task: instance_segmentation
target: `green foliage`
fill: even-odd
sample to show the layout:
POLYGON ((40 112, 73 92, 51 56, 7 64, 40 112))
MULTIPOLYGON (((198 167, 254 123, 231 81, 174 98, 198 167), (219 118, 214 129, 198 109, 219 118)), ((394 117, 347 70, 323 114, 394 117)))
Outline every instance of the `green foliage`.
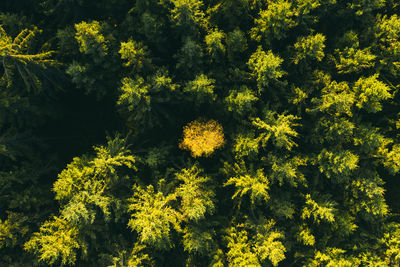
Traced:
POLYGON ((312 35, 305 37, 300 38, 294 45, 294 47, 296 51, 296 56, 294 60, 294 64, 299 64, 300 61, 308 59, 314 59, 321 62, 325 54, 324 52, 325 44, 326 37, 318 32, 318 34, 312 35))
POLYGON ((120 48, 119 52, 121 55, 121 59, 126 60, 126 63, 123 64, 128 67, 131 66, 136 70, 140 70, 143 66, 148 61, 147 58, 148 54, 147 49, 143 44, 135 42, 135 41, 130 40, 127 42, 122 42, 121 45, 121 50, 120 48))
POLYGON ((197 104, 199 103, 210 102, 216 99, 216 97, 214 93, 214 86, 215 80, 211 79, 209 79, 206 75, 202 74, 197 76, 196 77, 193 81, 188 82, 187 84, 183 89, 184 92, 187 92, 194 96, 195 103, 197 104))
POLYGON ((336 116, 341 116, 343 113, 351 117, 352 115, 352 106, 356 101, 355 97, 355 93, 351 91, 349 86, 346 82, 342 82, 338 83, 334 81, 327 84, 322 90, 321 99, 314 99, 314 102, 318 104, 318 110, 336 116))
POLYGON ((259 13, 259 18, 254 20, 255 27, 251 29, 250 36, 251 34, 251 38, 259 42, 263 40, 267 43, 273 38, 280 39, 285 38, 288 30, 296 25, 294 18, 293 20, 294 14, 291 2, 283 0, 278 0, 276 1, 269 1, 267 10, 261 10, 259 13))
POLYGON ((235 58, 239 58, 240 54, 244 52, 247 48, 247 42, 245 34, 239 29, 238 28, 233 31, 228 33, 226 37, 227 47, 228 51, 228 55, 231 59, 235 58))
POLYGON ((0 249, 6 247, 14 247, 17 243, 21 235, 23 236, 29 231, 28 227, 24 224, 27 219, 28 218, 20 215, 22 214, 10 213, 9 212, 7 220, 1 221, 0 219, 0 249))
POLYGON ((219 266, 396 266, 400 264, 399 217, 400 126, 399 95, 400 53, 400 4, 393 0, 267 0, 204 1, 200 0, 102 0, 96 1, 0 1, 0 26, 0 266, 219 266), (116 132, 116 137, 101 143, 106 132, 116 132))
POLYGON ((264 220, 258 225, 249 225, 251 230, 256 231, 252 236, 250 232, 243 228, 244 225, 237 225, 236 227, 232 227, 229 232, 229 236, 227 237, 229 250, 227 255, 229 266, 263 266, 263 262, 267 259, 271 262, 273 266, 278 266, 278 263, 285 259, 285 255, 286 249, 280 240, 284 237, 280 232, 273 229, 275 223, 273 220, 269 221, 264 220))
POLYGON ((131 252, 128 254, 126 250, 120 251, 118 257, 113 257, 112 261, 113 263, 114 264, 107 266, 110 267, 131 266, 142 266, 146 264, 147 264, 151 265, 149 261, 151 260, 148 254, 147 254, 142 250, 145 250, 146 246, 135 243, 135 244, 131 252))
POLYGON ((39 259, 52 264, 61 259, 62 264, 73 264, 76 260, 76 249, 80 248, 85 245, 79 236, 81 234, 79 225, 84 224, 93 224, 99 216, 97 209, 101 210, 106 221, 110 219, 111 211, 110 211, 113 198, 110 194, 110 190, 120 179, 117 169, 124 166, 128 168, 135 169, 134 165, 135 161, 129 150, 125 147, 125 140, 118 137, 113 139, 109 138, 106 146, 95 147, 96 156, 91 158, 87 156, 79 158, 77 157, 59 174, 58 179, 54 184, 53 190, 56 194, 56 199, 61 201, 64 204, 60 212, 62 216, 56 217, 42 225, 39 232, 35 234, 25 245, 25 249, 32 251, 39 255, 39 259))
POLYGON ((326 175, 326 177, 330 178, 334 176, 342 177, 340 179, 344 179, 343 177, 349 177, 352 173, 358 166, 359 157, 350 151, 346 150, 336 152, 332 152, 325 149, 324 148, 318 156, 318 160, 319 168, 320 172, 326 175))
POLYGON ((134 169, 135 160, 125 145, 125 140, 118 137, 114 139, 108 139, 107 147, 100 146, 94 148, 96 152, 96 156, 91 159, 86 157, 76 158, 59 174, 58 179, 54 184, 53 190, 56 194, 56 200, 67 200, 74 202, 76 197, 81 198, 84 200, 96 203, 106 211, 107 197, 102 195, 107 186, 117 182, 119 178, 117 172, 117 168, 124 166, 134 169), (81 193, 90 195, 89 199, 84 195, 80 196, 81 193))
POLYGON ((232 197, 232 199, 239 198, 239 201, 245 195, 249 194, 250 196, 251 203, 253 206, 256 202, 260 203, 262 201, 268 202, 269 196, 269 182, 268 178, 264 174, 263 169, 253 170, 248 171, 243 161, 239 164, 235 163, 233 170, 234 176, 230 177, 224 186, 234 185, 236 187, 236 191, 232 197))
POLYGON ((374 67, 375 63, 376 56, 372 54, 368 48, 362 49, 350 48, 346 47, 343 52, 338 52, 339 58, 339 62, 335 63, 339 73, 345 73, 358 72, 364 69, 368 69, 374 67))
POLYGON ((389 228, 387 233, 385 233, 383 240, 382 240, 387 248, 385 252, 387 258, 386 259, 386 264, 391 265, 395 265, 400 263, 400 238, 399 240, 400 234, 399 229, 400 229, 398 224, 392 224, 387 228, 389 228))
POLYGON ((197 221, 204 218, 206 212, 212 213, 214 209, 213 199, 214 195, 213 191, 208 190, 205 184, 209 181, 209 177, 203 177, 199 176, 202 171, 195 165, 189 169, 184 169, 179 173, 176 174, 176 179, 183 182, 176 190, 176 195, 181 198, 181 212, 184 217, 188 220, 197 221))
POLYGON ((194 72, 195 73, 199 70, 200 66, 202 63, 202 58, 203 54, 200 45, 198 44, 190 38, 187 38, 184 42, 183 46, 181 48, 178 52, 176 56, 177 62, 176 67, 177 69, 182 71, 185 76, 187 76, 192 77, 194 72))
POLYGON ((310 219, 312 218, 314 223, 320 224, 322 222, 332 223, 336 221, 335 220, 336 203, 330 200, 328 196, 322 196, 320 201, 316 201, 312 199, 310 194, 306 194, 305 199, 306 199, 305 206, 302 211, 301 216, 302 219, 310 219))
POLYGON ((132 214, 128 224, 130 228, 138 233, 140 242, 146 245, 154 246, 156 248, 160 249, 171 246, 170 242, 171 236, 171 228, 173 228, 177 231, 181 231, 180 224, 179 224, 182 219, 182 215, 176 211, 171 206, 171 201, 175 200, 176 196, 175 194, 164 196, 163 192, 155 192, 154 187, 151 185, 145 188, 141 188, 135 185, 133 189, 134 192, 132 198, 128 199, 130 203, 129 210, 132 214))
POLYGON ((303 244, 309 246, 314 246, 315 242, 315 236, 311 234, 311 232, 309 228, 305 228, 301 227, 300 231, 298 234, 298 240, 303 244))
POLYGON ((244 86, 237 90, 231 90, 229 95, 225 98, 226 104, 227 102, 227 107, 230 112, 236 112, 241 115, 243 115, 251 111, 255 102, 259 100, 258 99, 253 91, 244 86))
POLYGON ((242 267, 249 266, 256 267, 261 266, 256 254, 252 249, 252 248, 248 241, 248 233, 244 230, 239 231, 233 228, 228 238, 229 241, 228 246, 229 250, 227 256, 229 264, 228 266, 238 266, 242 267))
POLYGON ((347 267, 354 266, 359 266, 360 264, 359 260, 355 258, 351 257, 347 257, 344 255, 346 251, 341 249, 328 247, 325 252, 317 251, 314 255, 314 259, 309 262, 306 266, 312 267, 315 266, 321 266, 322 263, 324 267, 325 266, 330 266, 328 267, 339 266, 347 267))
POLYGON ((395 144, 390 151, 388 149, 384 149, 382 152, 384 159, 384 163, 383 161, 384 166, 388 168, 391 172, 396 173, 398 173, 400 170, 400 166, 399 162, 400 156, 400 146, 399 144, 395 144))
POLYGON ((223 41, 225 38, 225 34, 217 29, 212 31, 207 35, 205 37, 205 42, 207 47, 207 51, 211 56, 215 58, 216 57, 220 54, 224 54, 226 50, 225 45, 224 47, 223 41))
POLYGON ((277 181, 281 187, 284 181, 296 187, 297 187, 298 183, 306 184, 306 180, 303 174, 297 169, 301 166, 306 166, 307 160, 299 157, 294 157, 289 159, 287 158, 282 158, 274 156, 270 156, 269 161, 272 162, 271 171, 272 171, 270 176, 272 181, 277 181))
POLYGON ((366 109, 369 113, 370 112, 374 113, 382 110, 382 106, 381 102, 393 97, 390 93, 390 88, 385 84, 377 79, 378 75, 376 74, 372 76, 367 78, 361 78, 357 80, 354 86, 354 90, 358 99, 357 107, 366 109))
POLYGON ((282 77, 285 73, 280 67, 283 61, 279 56, 275 56, 270 49, 267 53, 263 51, 261 46, 259 46, 256 52, 252 54, 248 62, 249 69, 251 70, 253 75, 256 79, 259 90, 261 91, 269 85, 271 81, 275 81, 282 77))
POLYGON ((25 85, 28 90, 32 87, 39 90, 41 86, 41 77, 43 80, 43 74, 34 70, 35 65, 44 69, 55 64, 54 60, 50 59, 55 52, 44 49, 38 53, 33 52, 32 45, 39 30, 36 28, 33 30, 23 29, 15 38, 11 38, 6 32, 0 24, 0 58, 2 62, 3 74, 0 80, 0 85, 10 87, 13 85, 13 81, 12 77, 17 73, 22 79, 25 85))
POLYGON ((184 250, 191 254, 198 253, 196 254, 206 255, 211 252, 213 241, 213 234, 208 231, 203 229, 203 227, 200 227, 189 225, 182 231, 184 232, 183 239, 184 250))
POLYGON ((174 7, 171 11, 171 18, 176 25, 181 26, 185 28, 194 31, 198 27, 207 27, 207 22, 205 19, 205 14, 202 9, 203 5, 203 1, 195 0, 171 0, 174 6, 174 7))
POLYGON ((240 133, 235 137, 235 141, 233 149, 235 156, 240 158, 245 156, 249 156, 258 154, 259 150, 259 140, 255 138, 255 134, 252 132, 247 132, 245 133, 240 133))
POLYGON ((258 224, 256 229, 257 233, 255 239, 255 249, 257 254, 262 261, 268 258, 268 259, 274 266, 278 266, 279 262, 285 259, 285 255, 286 249, 280 240, 284 238, 283 234, 273 229, 275 223, 272 219, 271 221, 266 221, 262 222, 259 226, 258 224))
POLYGON ((121 89, 122 93, 119 98, 117 104, 122 105, 127 107, 128 111, 132 111, 135 109, 141 108, 141 113, 145 113, 146 111, 150 109, 150 101, 151 99, 149 95, 148 96, 149 87, 150 86, 146 85, 144 79, 139 77, 134 80, 131 78, 124 78, 122 81, 122 85, 121 89))
POLYGON ((36 253, 40 254, 39 260, 50 264, 54 264, 60 259, 62 264, 73 264, 76 260, 77 255, 75 250, 81 247, 81 243, 77 240, 78 232, 78 228, 72 225, 66 220, 58 217, 54 217, 53 220, 45 222, 40 228, 40 232, 35 234, 25 245, 25 249, 36 252, 36 253))
POLYGON ((375 216, 384 216, 388 214, 388 208, 384 200, 384 189, 380 186, 382 182, 378 180, 379 181, 369 180, 357 180, 352 182, 354 197, 359 199, 360 205, 355 206, 355 209, 359 209, 357 211, 363 210, 366 212, 375 216))
POLYGON ((276 112, 271 111, 267 111, 263 120, 256 118, 252 123, 255 127, 262 131, 259 137, 264 147, 271 138, 275 146, 279 148, 284 148, 290 150, 297 145, 293 138, 298 136, 298 133, 292 128, 300 125, 293 121, 300 119, 297 117, 292 115, 278 114, 277 116, 276 112))
POLYGON ((102 27, 98 21, 93 21, 89 23, 83 22, 75 25, 76 33, 75 38, 79 45, 79 51, 86 54, 98 54, 101 56, 107 55, 108 51, 107 42, 105 38, 102 33, 102 27))
POLYGON ((386 0, 353 0, 348 3, 349 7, 355 10, 356 10, 356 15, 363 15, 363 14, 371 12, 377 9, 382 8, 385 4, 386 0))

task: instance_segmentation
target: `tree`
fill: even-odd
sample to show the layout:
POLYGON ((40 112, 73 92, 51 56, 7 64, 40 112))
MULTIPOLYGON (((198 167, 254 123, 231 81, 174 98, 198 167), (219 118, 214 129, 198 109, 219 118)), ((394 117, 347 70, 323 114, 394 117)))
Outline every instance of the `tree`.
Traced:
POLYGON ((400 188, 397 179, 400 168, 400 124, 399 97, 400 35, 399 2, 392 0, 295 0, 233 0, 229 1, 177 0, 103 0, 97 1, 21 0, 0 2, 0 83, 0 266, 219 266, 396 266, 400 264, 399 218, 400 188), (113 132, 113 138, 102 139, 113 132))

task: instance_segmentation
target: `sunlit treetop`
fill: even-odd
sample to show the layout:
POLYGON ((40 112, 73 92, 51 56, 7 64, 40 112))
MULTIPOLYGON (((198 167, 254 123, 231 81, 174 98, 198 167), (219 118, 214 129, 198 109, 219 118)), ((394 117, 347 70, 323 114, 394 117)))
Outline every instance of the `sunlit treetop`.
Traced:
POLYGON ((205 121, 201 120, 195 120, 184 127, 183 134, 183 139, 179 146, 182 150, 183 149, 191 151, 192 156, 195 157, 205 156, 206 157, 210 156, 215 150, 221 147, 225 143, 224 139, 223 128, 219 123, 214 120, 205 121))

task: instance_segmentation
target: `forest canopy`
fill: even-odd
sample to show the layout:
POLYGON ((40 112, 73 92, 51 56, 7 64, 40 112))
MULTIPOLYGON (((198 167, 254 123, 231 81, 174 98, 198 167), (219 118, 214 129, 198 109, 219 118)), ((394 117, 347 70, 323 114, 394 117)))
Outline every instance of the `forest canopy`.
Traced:
POLYGON ((211 266, 400 266, 400 162, 400 3, 395 0, 36 0, 2 0, 0 4, 0 266, 211 266))

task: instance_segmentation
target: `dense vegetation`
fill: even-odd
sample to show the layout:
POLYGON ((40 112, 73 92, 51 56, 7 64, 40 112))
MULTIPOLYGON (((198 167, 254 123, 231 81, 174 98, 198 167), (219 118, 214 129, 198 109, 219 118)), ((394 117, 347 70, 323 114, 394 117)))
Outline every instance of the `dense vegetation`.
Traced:
POLYGON ((400 84, 400 3, 396 0, 38 0, 1 0, 0 5, 0 266, 285 266, 400 266, 400 84))

